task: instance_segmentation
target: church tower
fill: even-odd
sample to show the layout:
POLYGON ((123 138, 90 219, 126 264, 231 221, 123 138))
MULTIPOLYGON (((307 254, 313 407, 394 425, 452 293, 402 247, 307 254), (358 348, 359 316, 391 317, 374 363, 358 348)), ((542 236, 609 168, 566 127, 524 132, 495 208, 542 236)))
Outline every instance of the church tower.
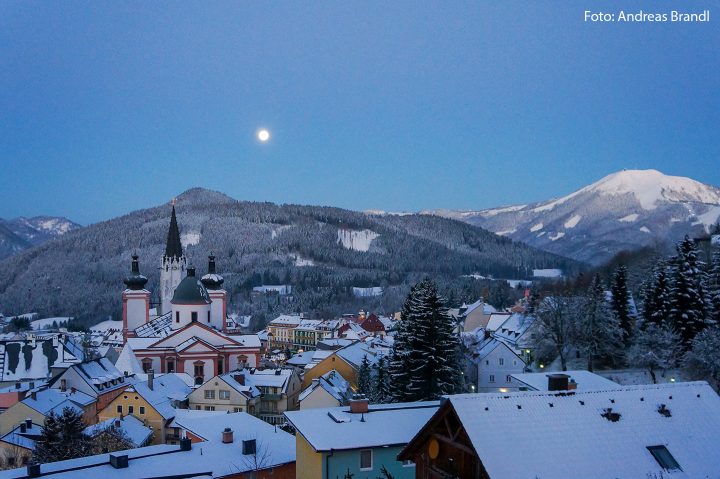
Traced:
POLYGON ((160 291, 161 309, 160 314, 165 314, 171 311, 171 301, 176 288, 183 278, 187 265, 187 261, 182 249, 179 230, 176 217, 175 204, 173 199, 172 212, 165 253, 163 256, 160 275, 160 291))
POLYGON ((135 329, 141 326, 149 321, 150 292, 145 287, 148 280, 146 277, 140 274, 138 257, 135 253, 132 257, 132 263, 130 275, 123 280, 127 288, 122 292, 123 341, 135 335, 135 329))

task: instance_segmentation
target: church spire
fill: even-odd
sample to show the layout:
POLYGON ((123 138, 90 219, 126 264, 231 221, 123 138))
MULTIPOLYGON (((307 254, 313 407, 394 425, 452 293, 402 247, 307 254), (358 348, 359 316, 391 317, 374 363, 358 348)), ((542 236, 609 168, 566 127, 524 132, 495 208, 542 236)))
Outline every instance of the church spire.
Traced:
POLYGON ((180 234, 177 222, 175 208, 175 202, 173 202, 170 225, 168 233, 165 255, 167 258, 174 257, 180 258, 183 254, 180 238, 180 234))

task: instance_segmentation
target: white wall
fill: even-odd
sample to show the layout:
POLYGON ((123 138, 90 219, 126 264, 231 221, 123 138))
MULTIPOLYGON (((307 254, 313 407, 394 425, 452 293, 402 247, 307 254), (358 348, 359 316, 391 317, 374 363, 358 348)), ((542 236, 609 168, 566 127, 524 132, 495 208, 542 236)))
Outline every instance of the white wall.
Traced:
POLYGON ((505 388, 509 390, 517 390, 517 384, 513 383, 512 379, 507 377, 510 375, 523 372, 525 363, 506 346, 500 343, 494 350, 478 363, 477 367, 478 373, 478 392, 485 392, 496 391, 501 388, 505 388), (495 381, 491 381, 493 375, 495 381))

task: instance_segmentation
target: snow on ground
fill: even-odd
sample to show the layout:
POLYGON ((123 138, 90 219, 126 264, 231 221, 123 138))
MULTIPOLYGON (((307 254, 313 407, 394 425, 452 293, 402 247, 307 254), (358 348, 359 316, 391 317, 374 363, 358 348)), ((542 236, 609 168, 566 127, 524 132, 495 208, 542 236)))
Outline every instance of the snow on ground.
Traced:
POLYGON ((382 296, 383 292, 383 287, 367 287, 369 288, 352 287, 354 297, 373 297, 382 296))
POLYGON ((197 245, 199 242, 201 237, 200 233, 194 232, 188 232, 181 235, 181 243, 185 249, 188 245, 197 245))
POLYGON ((275 239, 276 238, 285 230, 291 227, 292 226, 286 225, 278 225, 272 229, 271 232, 271 239, 275 239))
POLYGON ((543 223, 538 223, 530 228, 531 233, 532 232, 534 232, 538 231, 544 227, 543 223))
POLYGON ((313 260, 304 258, 299 255, 295 255, 294 262, 295 266, 299 267, 310 266, 315 266, 315 264, 313 260))
POLYGON ((582 217, 581 215, 575 215, 569 219, 564 223, 564 227, 569 229, 574 227, 578 224, 582 217))
POLYGON ((562 276, 562 269, 533 269, 533 277, 540 277, 553 278, 562 276))
POLYGON ((68 322, 71 317, 53 317, 49 318, 45 318, 36 320, 31 322, 31 326, 33 330, 44 329, 52 327, 53 322, 57 322, 59 327, 68 322))
POLYGON ((553 235, 549 236, 549 238, 551 241, 555 241, 565 236, 565 232, 558 232, 553 235))
POLYGON ((516 232, 518 230, 515 228, 510 230, 500 231, 496 232, 496 234, 500 236, 504 236, 512 234, 516 232))
POLYGON ((111 329, 118 330, 123 330, 123 321, 106 320, 88 328, 92 331, 101 332, 107 331, 111 329))
POLYGON ((545 235, 546 233, 547 232, 543 231, 541 232, 536 236, 539 238, 545 235))
POLYGON ((359 231, 340 229, 338 231, 338 242, 342 244, 344 248, 354 250, 354 251, 365 252, 369 251, 370 246, 373 240, 379 236, 379 234, 367 229, 359 231))
POLYGON ((698 216, 699 223, 705 225, 707 231, 707 227, 715 225, 720 219, 720 206, 713 206, 708 208, 707 212, 703 214, 698 216))
POLYGON ((619 219, 618 221, 623 222, 634 222, 639 218, 639 214, 635 213, 634 213, 632 214, 631 214, 619 219))
POLYGON ((480 214, 485 217, 489 217, 497 215, 503 213, 518 211, 523 209, 528 205, 514 205, 516 206, 501 207, 488 210, 481 211, 480 214))
POLYGON ((645 226, 644 226, 640 228, 640 231, 647 233, 651 233, 651 231, 645 226))
MULTIPOLYGON (((637 369, 629 369, 625 370, 605 370, 595 371, 595 373, 622 385, 631 385, 652 384, 653 382, 649 371, 637 369)), ((657 383, 676 382, 685 381, 681 371, 677 370, 669 370, 664 372, 660 370, 655 372, 657 383)))

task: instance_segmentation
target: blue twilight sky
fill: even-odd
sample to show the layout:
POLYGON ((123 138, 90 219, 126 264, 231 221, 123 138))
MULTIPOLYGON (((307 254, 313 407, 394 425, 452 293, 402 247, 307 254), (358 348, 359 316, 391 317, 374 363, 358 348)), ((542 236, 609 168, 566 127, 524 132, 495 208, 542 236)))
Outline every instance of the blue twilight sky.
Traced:
POLYGON ((470 209, 534 201, 562 195, 621 168, 653 168, 720 186, 720 3, 713 1, 469 1, 405 1, 39 2, 0 1, 0 217, 43 214, 62 215, 85 224, 162 203, 194 185, 219 190, 239 199, 331 205, 355 209, 415 210, 440 207, 470 209), (584 23, 583 10, 664 12, 680 7, 711 10, 710 24, 658 24, 584 23), (253 136, 261 125, 272 132, 272 141, 262 145, 253 136))

